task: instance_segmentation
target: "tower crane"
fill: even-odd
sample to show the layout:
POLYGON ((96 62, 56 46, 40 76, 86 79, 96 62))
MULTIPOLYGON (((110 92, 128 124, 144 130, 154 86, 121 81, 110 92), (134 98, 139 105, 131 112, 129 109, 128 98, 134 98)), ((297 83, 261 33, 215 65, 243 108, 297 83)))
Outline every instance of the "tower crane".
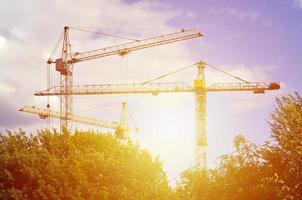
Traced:
POLYGON ((193 29, 191 30, 185 30, 183 29, 179 32, 172 33, 135 41, 120 45, 113 46, 95 50, 83 52, 72 52, 69 37, 69 29, 73 27, 64 27, 63 44, 60 58, 54 59, 50 58, 47 62, 48 65, 55 63, 55 68, 60 74, 60 93, 63 95, 60 95, 60 129, 65 128, 69 130, 70 127, 68 122, 72 113, 73 107, 72 109, 73 81, 73 65, 76 63, 99 58, 114 55, 118 55, 123 56, 133 51, 162 45, 195 38, 203 36, 199 31, 193 29))
MULTIPOLYGON (((211 66, 201 61, 197 62, 180 70, 182 70, 192 66, 197 66, 197 77, 194 81, 194 85, 190 86, 182 82, 152 83, 152 81, 157 80, 173 73, 180 71, 179 69, 175 71, 143 83, 127 84, 106 84, 84 85, 76 85, 72 87, 72 95, 91 95, 126 94, 140 94, 149 93, 155 95, 162 93, 195 93, 195 167, 202 169, 206 169, 207 163, 207 141, 206 118, 206 93, 209 92, 246 91, 250 91, 256 94, 263 94, 267 90, 275 90, 280 89, 280 84, 276 82, 267 83, 263 82, 249 82, 234 76, 226 72, 223 72, 241 81, 237 83, 215 83, 209 86, 206 86, 204 71, 205 66, 211 66)), ((46 90, 36 92, 35 95, 40 96, 51 96, 62 95, 60 88, 61 87, 55 86, 46 90)))
MULTIPOLYGON (((117 138, 126 139, 130 138, 129 137, 129 131, 138 131, 138 129, 137 128, 133 129, 128 128, 127 111, 127 105, 124 101, 122 104, 122 109, 120 122, 112 122, 94 119, 93 118, 85 117, 77 115, 69 115, 67 119, 73 121, 78 122, 83 124, 92 125, 98 127, 105 128, 114 129, 116 134, 117 138)), ((37 115, 42 119, 45 119, 51 117, 60 119, 61 116, 59 111, 48 110, 48 109, 38 107, 34 106, 23 106, 19 111, 25 112, 37 115)))

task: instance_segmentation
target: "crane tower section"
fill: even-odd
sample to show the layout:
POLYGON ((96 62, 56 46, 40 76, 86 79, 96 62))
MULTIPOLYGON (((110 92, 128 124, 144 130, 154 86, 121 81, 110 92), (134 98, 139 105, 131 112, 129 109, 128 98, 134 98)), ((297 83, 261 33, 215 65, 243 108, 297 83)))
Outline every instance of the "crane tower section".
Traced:
POLYGON ((197 66, 198 72, 196 81, 195 79, 194 81, 195 97, 195 163, 196 161, 195 166, 198 168, 202 169, 206 169, 207 163, 206 164, 207 158, 207 143, 206 122, 206 91, 205 78, 204 73, 205 63, 201 62, 197 64, 197 66))
MULTIPOLYGON (((73 112, 72 92, 73 80, 73 70, 72 65, 68 61, 70 58, 71 53, 69 37, 69 29, 68 27, 64 27, 64 32, 63 45, 61 54, 61 58, 57 59, 56 59, 55 63, 56 71, 60 72, 60 93, 64 95, 60 95, 60 125, 61 129, 66 128, 64 129, 70 130, 72 125, 71 123, 68 123, 68 121, 73 112)), ((48 64, 52 64, 50 60, 48 60, 48 64)))

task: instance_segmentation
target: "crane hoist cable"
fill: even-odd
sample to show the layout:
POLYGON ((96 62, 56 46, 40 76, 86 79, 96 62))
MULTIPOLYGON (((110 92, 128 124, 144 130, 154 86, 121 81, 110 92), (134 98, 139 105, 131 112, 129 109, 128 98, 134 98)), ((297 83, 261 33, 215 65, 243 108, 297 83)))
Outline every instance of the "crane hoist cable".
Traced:
POLYGON ((77 114, 92 110, 96 110, 97 107, 98 111, 104 111, 110 109, 112 108, 110 107, 115 107, 119 105, 120 105, 120 103, 116 103, 104 106, 104 103, 98 103, 96 104, 90 104, 87 106, 85 106, 85 108, 78 110, 75 112, 73 113, 77 114), (99 107, 102 106, 102 108, 99 107))
POLYGON ((246 83, 250 83, 250 81, 247 81, 232 74, 220 69, 219 68, 212 65, 206 63, 206 64, 208 67, 223 73, 232 77, 236 79, 246 83))
MULTIPOLYGON (((76 27, 68 27, 71 29, 95 34, 108 36, 116 38, 129 40, 132 41, 141 41, 136 39, 135 39, 118 35, 115 35, 102 32, 98 31, 95 31, 91 29, 87 29, 76 27)), ((126 83, 128 82, 127 78, 128 80, 128 56, 126 55, 127 56, 122 56, 121 65, 121 77, 122 83, 126 83)))
POLYGON ((141 83, 142 84, 146 84, 154 81, 157 80, 161 79, 165 77, 176 73, 187 69, 192 67, 196 65, 198 63, 194 63, 194 64, 189 65, 176 70, 160 76, 149 80, 141 83))
POLYGON ((121 81, 120 79, 121 84, 127 84, 128 82, 128 55, 124 55, 122 56, 121 57, 120 62, 120 66, 121 76, 120 74, 121 78, 120 76, 121 81))
POLYGON ((132 41, 141 41, 139 40, 127 37, 116 35, 106 33, 98 31, 94 31, 80 28, 74 27, 69 27, 70 29, 79 30, 77 31, 87 32, 95 34, 108 36, 116 38, 129 40, 132 41))
MULTIPOLYGON (((50 88, 51 82, 51 75, 50 64, 47 64, 47 88, 50 88)), ((47 96, 47 102, 48 116, 50 116, 50 96, 47 96)), ((47 121, 47 127, 49 131, 50 129, 50 120, 52 119, 48 118, 47 121)))
POLYGON ((133 116, 131 111, 129 110, 131 109, 128 109, 128 113, 132 122, 134 126, 135 130, 139 131, 135 118, 133 116))
MULTIPOLYGON (((183 71, 197 65, 201 62, 200 61, 193 64, 189 65, 186 66, 173 71, 157 77, 141 83, 143 86, 143 84, 147 84, 154 81, 158 80, 173 74, 177 73, 181 71, 183 71)), ((223 70, 219 69, 219 68, 214 66, 201 61, 203 63, 210 68, 211 68, 217 71, 221 72, 238 80, 246 83, 250 83, 250 81, 247 81, 223 70)))
MULTIPOLYGON (((64 33, 65 32, 62 32, 55 45, 53 49, 50 54, 49 58, 47 62, 47 71, 46 69, 47 77, 47 88, 50 88, 52 84, 52 79, 51 68, 50 64, 52 63, 50 61, 52 60, 54 55, 58 50, 60 44, 63 39, 64 33)), ((47 97, 47 103, 46 107, 47 107, 48 113, 50 116, 50 111, 51 107, 50 97, 48 95, 47 97)), ((50 130, 51 122, 51 118, 49 117, 47 120, 47 126, 48 130, 50 130)))
MULTIPOLYGON (((64 33, 65 32, 62 32, 50 54, 49 58, 47 62, 47 88, 51 88, 52 82, 52 77, 50 63, 51 65, 51 61, 56 52, 58 52, 59 46, 62 41, 63 41, 64 33)), ((50 110, 52 106, 51 105, 50 97, 48 95, 47 100, 47 104, 46 106, 48 110, 48 114, 50 114, 50 110)), ((50 131, 51 122, 51 118, 49 117, 47 121, 47 127, 50 131)))
POLYGON ((64 33, 65 32, 62 32, 55 45, 50 54, 49 58, 47 62, 49 64, 51 64, 51 60, 53 59, 54 54, 58 51, 60 43, 63 41, 64 33))
MULTIPOLYGON (((125 31, 129 32, 132 31, 137 33, 138 31, 147 32, 162 31, 160 32, 167 31, 177 31, 181 29, 187 28, 185 27, 175 27, 171 28, 153 27, 132 27, 134 26, 128 27, 104 27, 106 26, 98 27, 85 27, 81 26, 83 27, 77 27, 75 28, 90 30, 112 30, 117 31, 115 30, 121 31, 125 31)), ((197 27, 193 27, 194 29, 199 28, 197 27)), ((72 26, 70 27, 75 27, 73 26, 72 26)))

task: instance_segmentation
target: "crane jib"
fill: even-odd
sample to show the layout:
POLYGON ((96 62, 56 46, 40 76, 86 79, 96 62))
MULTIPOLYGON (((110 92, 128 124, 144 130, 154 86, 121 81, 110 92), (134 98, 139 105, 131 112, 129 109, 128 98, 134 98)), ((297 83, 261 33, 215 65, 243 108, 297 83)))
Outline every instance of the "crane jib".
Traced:
MULTIPOLYGON (((70 91, 70 95, 86 95, 109 94, 143 94, 148 93, 152 94, 165 93, 186 93, 195 92, 195 88, 186 84, 182 82, 169 82, 167 83, 152 83, 142 84, 138 83, 128 84, 106 84, 84 85, 74 85, 70 91)), ((262 82, 250 82, 248 83, 216 83, 206 87, 206 92, 212 92, 235 91, 251 91, 257 94, 262 93, 266 90, 275 90, 280 89, 280 84, 275 82, 269 83, 269 84, 262 82)), ((34 94, 37 96, 58 96, 66 94, 62 93, 59 86, 56 86, 43 91, 39 91, 34 94)))
POLYGON ((89 51, 81 53, 77 52, 71 55, 69 60, 67 60, 67 63, 71 64, 83 61, 88 60, 94 59, 107 56, 116 55, 125 55, 133 51, 162 45, 177 42, 179 41, 191 39, 204 36, 203 35, 203 34, 195 30, 182 30, 181 32, 173 33, 150 38, 137 41, 105 48, 89 51))

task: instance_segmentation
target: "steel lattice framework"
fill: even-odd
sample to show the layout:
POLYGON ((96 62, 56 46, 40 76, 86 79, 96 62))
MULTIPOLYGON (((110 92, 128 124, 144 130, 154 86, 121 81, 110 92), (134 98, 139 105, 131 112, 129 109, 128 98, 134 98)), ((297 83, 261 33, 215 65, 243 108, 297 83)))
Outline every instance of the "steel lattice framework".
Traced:
POLYGON ((61 58, 55 59, 50 59, 46 62, 49 64, 55 63, 57 72, 60 72, 60 94, 65 94, 60 96, 60 111, 61 115, 60 120, 60 129, 66 128, 67 130, 71 130, 71 125, 69 122, 69 115, 72 115, 73 105, 72 99, 73 91, 73 64, 85 61, 99 58, 114 55, 118 55, 123 56, 133 51, 144 49, 185 40, 191 39, 203 36, 201 33, 196 30, 185 30, 183 29, 179 32, 167 34, 145 39, 132 42, 120 45, 113 46, 95 50, 84 52, 78 52, 72 53, 69 38, 69 27, 64 27, 63 45, 62 49, 61 58))
MULTIPOLYGON (((60 72, 60 86, 55 86, 42 91, 35 92, 36 96, 60 96, 60 113, 51 113, 56 116, 60 115, 60 129, 65 128, 70 129, 70 120, 77 120, 77 116, 72 115, 72 99, 73 95, 94 95, 117 94, 140 94, 149 93, 155 95, 162 93, 177 93, 186 92, 195 94, 195 159, 196 167, 205 169, 207 165, 207 151, 206 153, 207 143, 206 116, 206 92, 244 91, 251 91, 257 94, 263 93, 267 90, 275 90, 280 88, 280 84, 274 82, 269 84, 262 82, 247 82, 237 77, 233 77, 244 82, 236 83, 216 83, 206 87, 204 73, 205 63, 201 62, 196 63, 197 69, 197 77, 194 81, 194 85, 190 86, 181 82, 157 83, 151 83, 147 82, 143 83, 125 84, 106 84, 84 85, 73 85, 73 65, 76 63, 99 58, 114 55, 118 55, 123 56, 133 51, 195 38, 203 36, 201 33, 195 30, 182 30, 178 32, 154 37, 105 48, 84 52, 71 52, 69 38, 69 27, 64 27, 63 47, 62 48, 61 58, 48 60, 48 64, 55 63, 57 71, 60 72)), ((121 119, 126 119, 126 116, 121 116, 121 119)), ((49 116, 50 111, 47 110, 49 116)), ((128 125, 124 122, 124 126, 128 125)), ((229 75, 229 73, 223 72, 229 75)))
MULTIPOLYGON (((275 90, 280 88, 280 84, 273 82, 268 84, 264 82, 260 82, 216 83, 209 86, 206 86, 204 74, 205 63, 201 62, 196 63, 197 69, 197 77, 194 81, 194 85, 193 87, 181 82, 159 83, 145 83, 123 84, 105 84, 83 85, 74 85, 71 92, 72 95, 99 95, 122 94, 147 94, 157 95, 160 93, 195 93, 195 166, 201 169, 205 169, 207 165, 207 141, 206 118, 206 96, 207 92, 216 92, 239 91, 250 91, 256 94, 261 94, 268 90, 275 90)), ((60 87, 56 86, 43 91, 36 92, 35 95, 40 96, 59 96, 63 95, 60 90, 60 87)))
MULTIPOLYGON (((113 94, 135 94, 150 93, 155 95, 159 93, 188 93, 195 92, 194 87, 182 82, 168 82, 166 83, 149 83, 143 84, 139 83, 125 84, 102 84, 80 85, 74 85, 71 90, 70 94, 75 95, 90 95, 113 94)), ((206 92, 216 92, 239 91, 251 91, 255 93, 263 93, 267 90, 273 90, 278 87, 278 83, 272 83, 268 84, 264 82, 250 82, 248 83, 215 83, 211 85, 206 87, 206 92)), ((42 91, 38 91, 34 94, 37 96, 58 96, 62 94, 59 86, 55 86, 48 89, 42 91)))

